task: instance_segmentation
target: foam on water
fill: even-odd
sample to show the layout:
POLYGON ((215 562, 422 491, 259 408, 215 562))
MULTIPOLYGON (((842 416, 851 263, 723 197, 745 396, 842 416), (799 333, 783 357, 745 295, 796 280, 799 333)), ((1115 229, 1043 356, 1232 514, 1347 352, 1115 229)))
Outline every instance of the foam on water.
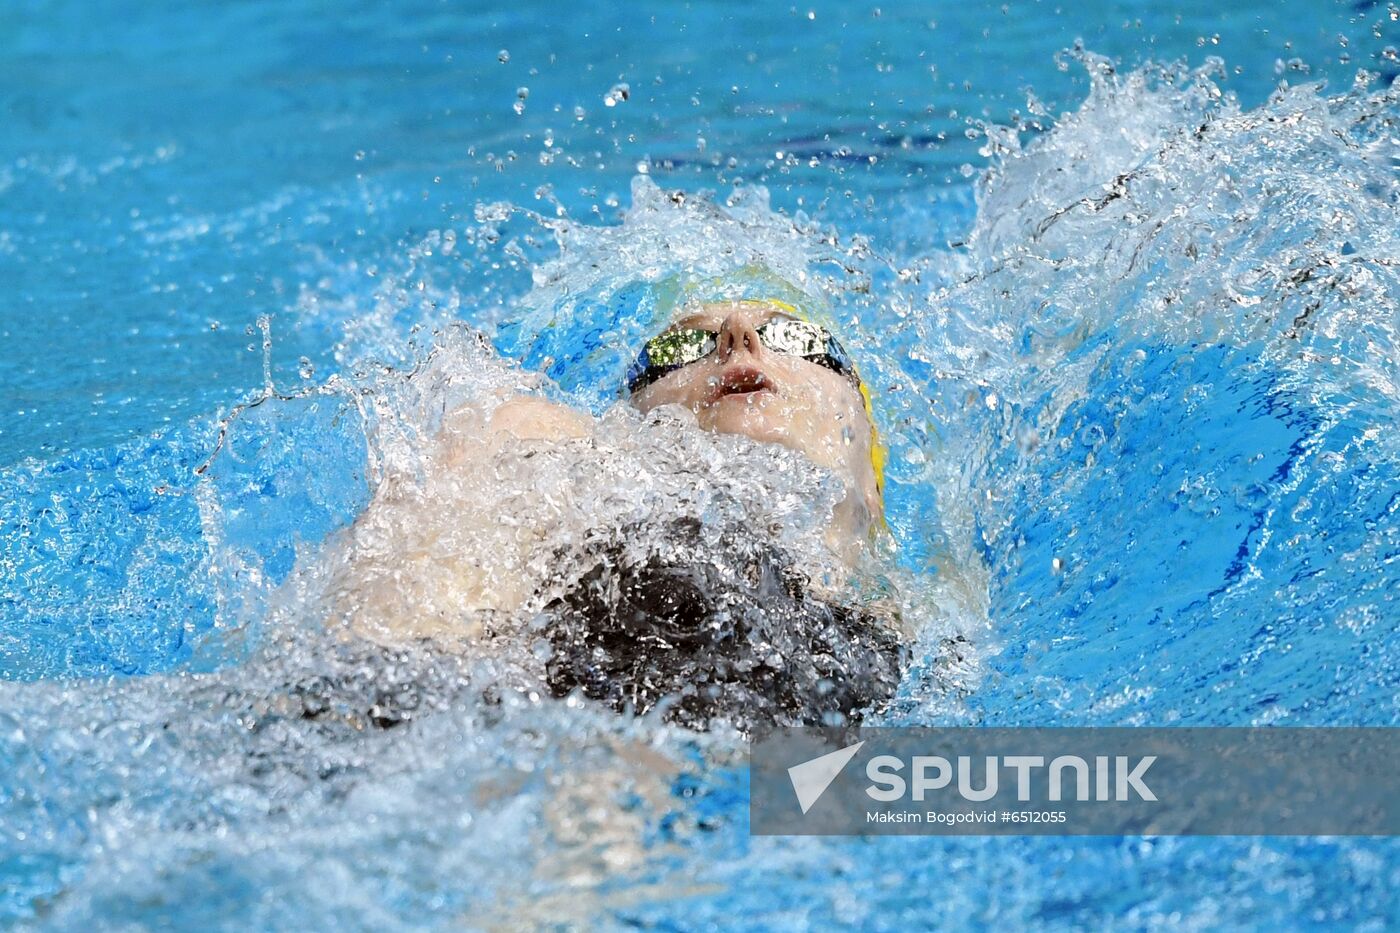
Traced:
MULTIPOLYGON (((1023 149, 1013 133, 991 129, 972 228, 958 249, 929 251, 916 206, 896 215, 881 250, 806 217, 779 215, 751 188, 729 199, 674 197, 642 179, 620 227, 484 206, 473 229, 433 234, 385 266, 370 314, 340 284, 350 274, 326 262, 304 285, 301 312, 335 334, 341 372, 250 405, 221 426, 202 422, 104 451, 4 471, 0 715, 2 917, 76 929, 102 923, 375 927, 503 927, 584 918, 642 924, 964 926, 989 923, 1211 927, 1305 922, 1381 928, 1394 921, 1400 861, 1392 841, 1136 839, 751 839, 741 743, 735 732, 693 733, 539 690, 541 655, 526 618, 504 652, 370 647, 325 628, 374 578, 381 603, 420 606, 453 555, 488 580, 527 580, 543 604, 564 578, 548 556, 639 519, 695 519, 718 533, 751 522, 823 567, 814 531, 836 494, 829 478, 794 455, 615 406, 612 390, 648 321, 649 286, 679 268, 710 275, 759 260, 830 300, 876 392, 878 421, 891 447, 890 520, 899 551, 874 555, 854 586, 896 596, 919 648, 891 718, 933 724, 1396 724, 1400 688, 1396 556, 1400 552, 1397 180, 1397 90, 1288 88, 1257 109, 1241 110, 1204 69, 1147 67, 1124 75, 1083 54, 1094 83, 1087 102, 1023 149), (491 477, 434 472, 431 442, 448 414, 514 391, 566 397, 601 414, 604 429, 590 448, 566 446, 491 477), (422 560, 403 560, 354 518, 387 482, 410 490, 384 521, 420 538, 422 560), (452 516, 477 509, 488 487, 518 522, 467 535, 452 516), (451 273, 462 252, 502 277, 459 287, 451 273), (543 541, 522 563, 499 541, 538 528, 543 541), (523 298, 501 283, 513 267, 533 273, 523 298)), ((449 619, 478 607, 433 605, 449 619)))

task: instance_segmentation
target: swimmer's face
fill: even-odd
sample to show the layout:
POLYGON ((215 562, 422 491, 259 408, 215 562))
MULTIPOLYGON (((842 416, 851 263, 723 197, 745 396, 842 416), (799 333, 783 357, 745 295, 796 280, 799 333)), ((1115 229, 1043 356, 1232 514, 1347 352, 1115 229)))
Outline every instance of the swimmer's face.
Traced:
POLYGON ((692 309, 674 321, 667 331, 706 330, 716 334, 714 350, 703 358, 683 366, 640 388, 632 397, 633 404, 644 413, 663 405, 681 405, 694 412, 702 429, 722 433, 741 434, 762 442, 778 443, 801 452, 818 465, 835 471, 855 494, 849 498, 864 507, 866 522, 880 511, 879 498, 871 457, 872 429, 861 395, 851 378, 797 354, 773 350, 763 344, 757 329, 775 319, 792 319, 784 311, 764 302, 721 302, 692 309))

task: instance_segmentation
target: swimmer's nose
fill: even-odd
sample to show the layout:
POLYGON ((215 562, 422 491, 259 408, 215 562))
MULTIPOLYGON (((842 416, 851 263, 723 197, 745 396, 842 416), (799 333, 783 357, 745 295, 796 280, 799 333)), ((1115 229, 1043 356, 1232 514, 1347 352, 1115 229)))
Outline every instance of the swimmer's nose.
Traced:
POLYGON ((756 330, 753 326, 749 316, 741 312, 734 312, 727 316, 722 323, 717 343, 720 361, 727 361, 734 353, 743 350, 755 356, 760 356, 762 344, 756 330))

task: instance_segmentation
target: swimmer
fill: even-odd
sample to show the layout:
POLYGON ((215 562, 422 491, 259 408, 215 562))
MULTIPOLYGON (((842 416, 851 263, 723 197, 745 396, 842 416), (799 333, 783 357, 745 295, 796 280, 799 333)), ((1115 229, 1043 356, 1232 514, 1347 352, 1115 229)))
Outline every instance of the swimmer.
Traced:
MULTIPOLYGON (((848 354, 836 338, 822 326, 796 317, 792 306, 782 302, 739 300, 700 304, 687 310, 665 330, 647 341, 627 377, 627 394, 631 404, 644 414, 664 405, 678 405, 692 412, 701 428, 710 432, 744 435, 762 443, 777 443, 797 451, 840 478, 847 492, 834 515, 827 542, 850 561, 871 534, 882 511, 877 440, 862 383, 848 354)), ((498 445, 503 436, 529 440, 555 440, 586 435, 591 429, 590 420, 571 409, 532 395, 508 401, 496 409, 487 429, 498 445)))
MULTIPOLYGON (((896 626, 872 613, 819 596, 812 582, 769 546, 732 533, 708 542, 694 522, 671 527, 666 556, 629 554, 627 529, 616 529, 612 540, 595 541, 596 559, 574 589, 543 606, 552 653, 546 665, 550 687, 557 696, 581 689, 589 697, 638 712, 673 702, 671 719, 702 728, 717 711, 752 722, 838 722, 892 694, 906 655, 896 626), (713 572, 717 565, 743 566, 740 574, 713 572)), ((806 318, 796 303, 780 298, 742 296, 680 302, 669 323, 643 343, 626 378, 624 397, 642 414, 673 405, 689 411, 701 429, 788 447, 836 476, 843 492, 823 536, 830 551, 849 567, 882 525, 882 455, 865 388, 848 353, 828 329, 806 318)), ((352 557, 358 605, 353 629, 378 641, 430 638, 490 642, 494 620, 518 611, 534 595, 526 573, 509 580, 476 566, 443 566, 438 530, 394 517, 395 489, 387 483, 351 534, 397 554, 390 564, 352 557)), ((522 455, 592 437, 598 427, 591 416, 536 396, 516 396, 487 411, 469 407, 444 419, 433 468, 444 475, 479 476, 492 457, 522 455)), ((486 520, 472 534, 494 540, 494 550, 526 553, 544 537, 501 521, 486 520)))

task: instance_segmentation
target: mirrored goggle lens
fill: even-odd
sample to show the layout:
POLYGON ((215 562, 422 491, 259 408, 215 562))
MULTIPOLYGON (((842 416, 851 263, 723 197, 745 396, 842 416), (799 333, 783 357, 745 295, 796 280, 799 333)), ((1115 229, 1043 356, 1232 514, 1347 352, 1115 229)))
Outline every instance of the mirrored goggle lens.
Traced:
POLYGON ((801 356, 856 380, 854 366, 844 348, 825 328, 809 322, 785 318, 773 318, 756 330, 765 346, 776 351, 801 356))
POLYGON ((674 370, 702 359, 714 350, 716 345, 716 334, 701 330, 682 330, 664 333, 653 338, 646 343, 628 374, 628 391, 634 393, 674 370))
POLYGON ((807 322, 782 318, 773 318, 759 327, 757 332, 765 347, 776 351, 804 357, 820 356, 826 353, 826 344, 829 336, 823 328, 807 322))
POLYGON ((684 366, 703 358, 715 349, 716 341, 714 334, 703 330, 681 330, 661 334, 647 342, 644 349, 651 367, 666 368, 684 366))

